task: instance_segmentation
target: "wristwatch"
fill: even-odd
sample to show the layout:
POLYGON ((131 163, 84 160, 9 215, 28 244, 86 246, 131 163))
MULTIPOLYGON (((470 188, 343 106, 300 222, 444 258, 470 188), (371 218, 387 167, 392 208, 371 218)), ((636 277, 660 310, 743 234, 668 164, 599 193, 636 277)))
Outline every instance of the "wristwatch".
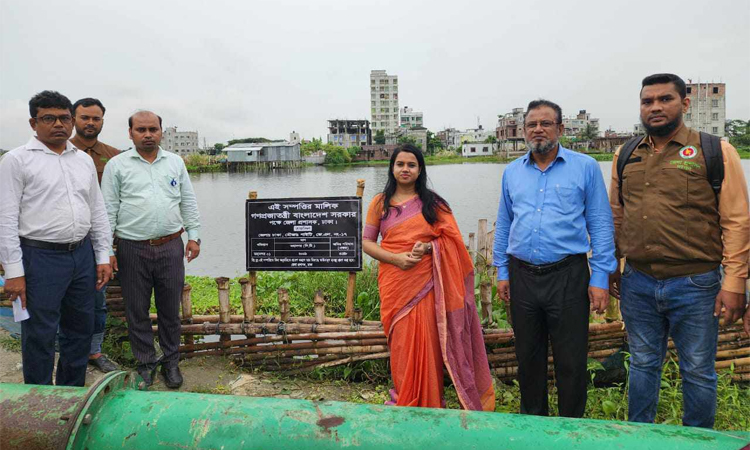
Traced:
POLYGON ((200 238, 194 241, 197 243, 200 247, 201 243, 201 240, 200 238))

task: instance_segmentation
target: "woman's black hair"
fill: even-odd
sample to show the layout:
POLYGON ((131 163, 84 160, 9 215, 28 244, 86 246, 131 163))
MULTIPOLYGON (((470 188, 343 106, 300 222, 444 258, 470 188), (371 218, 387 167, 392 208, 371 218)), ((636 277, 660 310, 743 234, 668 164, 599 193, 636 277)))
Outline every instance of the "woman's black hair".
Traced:
MULTIPOLYGON (((397 156, 403 152, 411 153, 416 157, 419 166, 420 172, 415 184, 415 190, 419 197, 422 203, 422 213, 426 221, 432 225, 437 221, 437 213, 439 208, 446 212, 451 213, 449 205, 442 197, 427 187, 427 177, 424 157, 420 149, 411 144, 400 144, 394 151, 390 159, 388 175, 388 179, 384 189, 383 208, 384 212, 383 219, 387 218, 391 211, 391 206, 390 201, 396 190, 397 182, 393 174, 393 170, 397 156)), ((396 215, 401 214, 401 210, 396 207, 396 215)))

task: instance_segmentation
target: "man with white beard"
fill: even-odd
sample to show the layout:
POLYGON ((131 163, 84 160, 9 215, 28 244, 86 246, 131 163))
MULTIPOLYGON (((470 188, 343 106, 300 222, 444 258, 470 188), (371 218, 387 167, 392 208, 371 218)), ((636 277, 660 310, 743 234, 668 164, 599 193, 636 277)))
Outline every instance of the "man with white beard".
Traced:
POLYGON ((605 185, 599 165, 593 158, 562 147, 558 141, 564 130, 561 108, 553 102, 539 99, 529 103, 524 119, 524 133, 529 152, 509 165, 504 171, 495 234, 493 263, 498 269, 497 291, 501 300, 510 302, 519 368, 518 377, 521 393, 521 413, 547 416, 548 412, 547 376, 548 340, 552 343, 560 416, 582 417, 586 406, 587 390, 587 350, 589 310, 603 312, 609 303, 608 277, 616 268, 613 222, 605 185))

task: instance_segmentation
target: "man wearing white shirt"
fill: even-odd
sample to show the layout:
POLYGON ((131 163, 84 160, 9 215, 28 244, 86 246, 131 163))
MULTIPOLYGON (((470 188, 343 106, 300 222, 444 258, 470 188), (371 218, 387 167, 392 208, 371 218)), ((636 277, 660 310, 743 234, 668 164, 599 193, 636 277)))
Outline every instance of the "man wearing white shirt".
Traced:
POLYGON ((94 164, 90 157, 68 142, 73 130, 73 107, 68 98, 54 91, 43 91, 32 98, 29 103, 31 128, 37 133, 28 143, 9 152, 0 163, 0 261, 6 272, 5 290, 12 300, 19 298, 31 317, 22 322, 22 354, 24 381, 28 384, 51 384, 54 364, 54 343, 58 328, 63 332, 60 338, 60 355, 55 381, 57 385, 83 386, 94 323, 94 292, 110 280, 112 273, 108 258, 111 247, 111 232, 94 164))

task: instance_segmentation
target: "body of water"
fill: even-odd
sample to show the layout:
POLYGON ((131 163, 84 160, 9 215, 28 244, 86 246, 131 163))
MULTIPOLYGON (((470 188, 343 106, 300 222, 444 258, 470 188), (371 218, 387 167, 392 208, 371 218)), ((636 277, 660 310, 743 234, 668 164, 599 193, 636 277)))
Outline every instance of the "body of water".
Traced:
MULTIPOLYGON (((387 178, 388 166, 365 167, 355 166, 340 168, 313 167, 296 170, 279 170, 270 172, 220 173, 190 174, 198 200, 202 225, 202 245, 200 257, 187 265, 187 274, 192 275, 223 276, 233 277, 245 273, 245 232, 244 205, 249 191, 257 191, 260 198, 351 196, 356 194, 356 179, 366 179, 363 207, 364 215, 372 198, 383 189, 387 178)), ((478 219, 488 219, 491 228, 495 220, 500 194, 501 176, 507 164, 467 164, 428 166, 427 171, 433 189, 446 199, 453 210, 465 240, 470 232, 476 231, 478 219)), ((611 174, 611 162, 600 162, 605 183, 608 187, 611 174)), ((746 178, 750 179, 750 160, 742 160, 746 178)))

